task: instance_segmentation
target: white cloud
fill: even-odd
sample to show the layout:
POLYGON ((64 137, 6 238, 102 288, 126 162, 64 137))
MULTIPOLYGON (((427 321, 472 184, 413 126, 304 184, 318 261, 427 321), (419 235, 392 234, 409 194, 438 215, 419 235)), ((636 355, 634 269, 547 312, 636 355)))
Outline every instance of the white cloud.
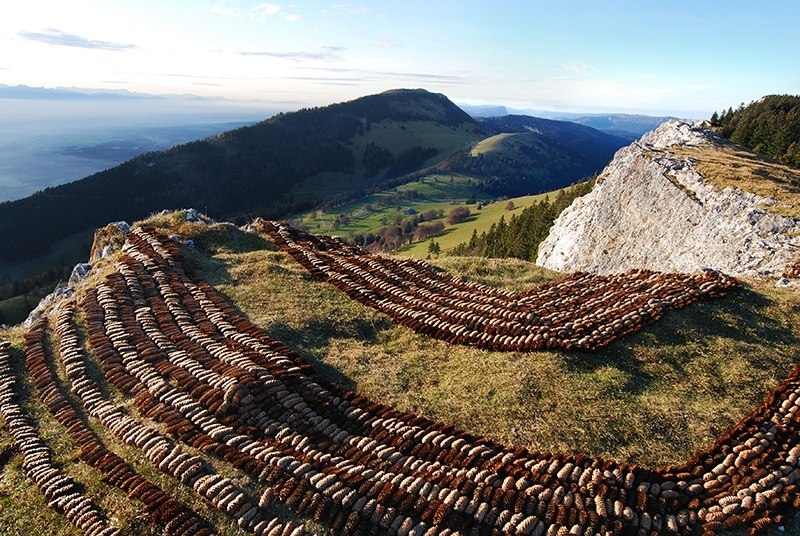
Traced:
POLYGON ((242 56, 257 56, 278 58, 296 61, 311 60, 332 61, 341 59, 339 52, 345 50, 344 47, 332 46, 321 46, 312 51, 297 50, 293 51, 243 51, 238 54, 242 56))
POLYGON ((340 13, 344 13, 350 15, 361 15, 369 13, 369 8, 365 6, 358 6, 347 3, 340 4, 335 4, 331 6, 331 9, 335 11, 340 13))
POLYGON ((372 41, 372 45, 374 46, 387 49, 392 48, 395 46, 393 42, 388 39, 383 38, 372 41))
POLYGON ((588 76, 598 71, 595 67, 586 63, 580 62, 570 62, 563 65, 563 69, 569 72, 582 76, 588 76))
POLYGON ((28 40, 44 43, 53 46, 60 46, 82 48, 111 51, 120 51, 136 49, 135 45, 131 44, 117 43, 88 39, 82 36, 66 33, 56 29, 48 29, 43 32, 19 32, 19 36, 28 40))
POLYGON ((229 16, 236 16, 238 17, 243 16, 241 10, 231 7, 221 6, 217 4, 213 4, 211 10, 212 13, 224 15, 229 16))
POLYGON ((250 17, 263 22, 270 18, 277 16, 282 12, 281 6, 277 4, 263 3, 252 8, 248 13, 250 17))
MULTIPOLYGON (((219 15, 239 17, 245 17, 262 22, 266 21, 273 18, 279 17, 288 22, 297 22, 301 20, 301 16, 296 13, 287 13, 280 4, 265 3, 261 3, 245 11, 239 8, 226 6, 215 4, 211 7, 211 12, 219 15)), ((289 8, 294 9, 295 5, 290 5, 289 8)))

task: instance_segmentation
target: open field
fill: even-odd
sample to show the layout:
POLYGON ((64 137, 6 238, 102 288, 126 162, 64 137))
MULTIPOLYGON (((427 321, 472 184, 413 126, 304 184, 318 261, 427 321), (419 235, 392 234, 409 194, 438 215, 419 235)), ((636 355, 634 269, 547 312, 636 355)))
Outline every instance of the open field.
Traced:
POLYGON ((375 180, 371 177, 367 177, 362 157, 366 146, 372 144, 390 151, 396 156, 404 151, 416 146, 437 148, 438 153, 420 167, 432 166, 444 160, 457 150, 465 147, 482 137, 467 128, 452 128, 424 121, 406 121, 401 123, 393 121, 383 121, 374 124, 362 134, 358 134, 354 137, 351 147, 355 160, 352 172, 346 173, 325 172, 301 182, 288 194, 297 201, 302 201, 312 197, 317 200, 320 192, 331 198, 344 192, 357 191, 368 186, 375 180))
POLYGON ((483 205, 478 211, 474 205, 469 207, 472 213, 467 220, 448 226, 442 235, 429 238, 401 248, 396 254, 421 259, 428 258, 428 248, 431 241, 437 242, 443 254, 461 243, 469 241, 474 230, 479 235, 490 228, 492 224, 499 222, 502 217, 507 221, 516 213, 520 212, 526 208, 539 202, 549 196, 553 199, 557 192, 551 192, 546 194, 533 195, 500 200, 483 205), (507 206, 509 202, 514 203, 514 209, 508 210, 507 206))
POLYGON ((474 145, 471 151, 471 156, 474 157, 484 153, 496 151, 500 148, 502 141, 515 135, 514 133, 500 133, 480 141, 474 145))
POLYGON ((456 206, 466 206, 472 213, 467 220, 447 226, 442 234, 429 238, 415 241, 402 247, 396 254, 421 259, 427 258, 430 241, 437 241, 443 254, 463 242, 468 242, 474 230, 480 234, 503 217, 508 221, 514 214, 548 197, 554 199, 559 191, 536 195, 497 200, 477 189, 475 179, 460 174, 433 174, 385 192, 381 192, 349 203, 345 203, 327 211, 313 211, 291 219, 294 223, 315 233, 341 236, 347 238, 359 233, 376 232, 382 227, 393 224, 396 218, 407 218, 409 209, 419 213, 440 209, 445 217, 456 206), (510 201, 515 206, 511 211, 506 208, 510 201), (341 217, 346 217, 346 223, 336 223, 341 217))
POLYGON ((406 217, 409 209, 421 213, 431 210, 443 210, 445 215, 455 206, 467 204, 474 209, 474 201, 486 201, 490 197, 482 193, 476 187, 476 179, 458 174, 433 174, 389 190, 381 192, 347 203, 342 204, 325 211, 315 211, 301 215, 292 220, 315 233, 333 234, 345 237, 353 234, 376 231, 382 227, 392 224, 397 217, 406 217), (346 216, 349 221, 345 224, 335 225, 336 218, 346 216))

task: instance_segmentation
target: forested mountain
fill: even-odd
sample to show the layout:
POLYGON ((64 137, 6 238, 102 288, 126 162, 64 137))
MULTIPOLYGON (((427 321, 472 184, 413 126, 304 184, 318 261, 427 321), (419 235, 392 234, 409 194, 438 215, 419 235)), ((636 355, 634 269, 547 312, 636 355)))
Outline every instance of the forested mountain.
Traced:
POLYGON ((485 136, 482 127, 444 96, 421 90, 396 90, 343 103, 282 114, 262 122, 164 151, 144 154, 115 167, 71 183, 46 189, 21 200, 0 204, 0 262, 27 259, 43 253, 50 244, 73 233, 120 219, 137 219, 164 208, 195 207, 216 218, 243 219, 254 216, 277 217, 342 196, 358 196, 390 179, 416 169, 439 154, 444 158, 455 149, 485 136), (312 187, 301 188, 309 179, 316 179, 312 187))
POLYGON ((618 149, 628 144, 627 140, 573 122, 551 120, 522 115, 510 115, 502 117, 479 118, 478 122, 486 129, 496 133, 494 137, 481 141, 469 150, 459 152, 439 166, 446 171, 465 173, 486 177, 484 190, 494 195, 518 196, 552 191, 589 177, 600 171, 610 160, 618 149))
POLYGON ((747 147, 755 152, 768 156, 782 163, 795 167, 800 168, 800 96, 782 95, 770 95, 746 105, 742 104, 735 110, 729 107, 727 111, 715 112, 709 120, 717 134, 747 147))

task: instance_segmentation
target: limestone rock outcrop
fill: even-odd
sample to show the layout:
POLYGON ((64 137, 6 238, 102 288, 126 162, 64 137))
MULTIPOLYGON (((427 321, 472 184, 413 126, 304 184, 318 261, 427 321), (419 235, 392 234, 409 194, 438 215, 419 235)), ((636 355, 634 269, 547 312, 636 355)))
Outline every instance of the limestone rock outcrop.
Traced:
POLYGON ((698 170, 697 159, 703 158, 704 151, 715 151, 720 142, 713 133, 685 122, 669 121, 618 152, 599 177, 592 192, 578 199, 557 218, 547 238, 540 246, 537 264, 559 271, 572 272, 614 273, 640 268, 671 272, 692 272, 708 267, 733 275, 780 277, 797 262, 800 251, 800 219, 773 214, 768 208, 776 201, 731 187, 720 188, 704 178, 698 170), (692 148, 690 157, 675 150, 692 148))

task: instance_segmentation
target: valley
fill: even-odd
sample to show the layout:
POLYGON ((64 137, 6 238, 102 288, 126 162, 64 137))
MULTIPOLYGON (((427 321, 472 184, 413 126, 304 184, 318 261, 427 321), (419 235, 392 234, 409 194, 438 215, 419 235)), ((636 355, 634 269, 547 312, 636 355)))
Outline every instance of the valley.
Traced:
MULTIPOLYGON (((22 320, 24 305, 51 291, 72 265, 85 259, 87 240, 95 230, 111 221, 140 219, 166 208, 195 208, 215 218, 243 224, 257 216, 311 221, 308 215, 328 212, 363 223, 352 233, 376 233, 381 227, 365 228, 383 220, 393 222, 397 215, 382 211, 351 209, 357 202, 366 207, 375 195, 375 205, 407 183, 453 177, 455 191, 423 192, 432 204, 449 214, 448 204, 462 197, 471 202, 544 193, 586 178, 598 171, 624 141, 583 126, 533 118, 515 118, 511 128, 527 132, 533 123, 548 134, 540 136, 516 135, 513 149, 500 144, 476 158, 469 156, 471 145, 494 134, 497 120, 484 127, 442 95, 420 90, 394 90, 338 104, 278 114, 270 119, 171 147, 166 150, 145 152, 118 165, 76 181, 43 189, 31 196, 0 204, 0 295, 7 303, 0 302, 0 323, 12 324, 22 320)), ((119 148, 112 142, 81 148, 77 139, 73 153, 92 157, 119 148)))

